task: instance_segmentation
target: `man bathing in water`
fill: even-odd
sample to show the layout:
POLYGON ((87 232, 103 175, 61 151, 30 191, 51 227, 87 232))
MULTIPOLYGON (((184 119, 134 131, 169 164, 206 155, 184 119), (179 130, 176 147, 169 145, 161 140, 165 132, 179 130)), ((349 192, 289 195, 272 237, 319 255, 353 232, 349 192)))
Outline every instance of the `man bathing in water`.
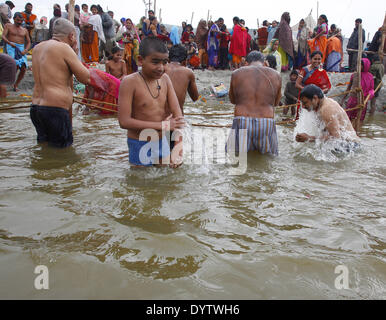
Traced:
MULTIPOLYGON (((147 37, 140 44, 138 60, 140 65, 142 65, 142 71, 130 75, 124 78, 121 83, 119 95, 119 109, 118 116, 120 127, 127 130, 128 135, 129 161, 133 166, 150 166, 160 164, 169 163, 170 151, 168 141, 163 132, 172 131, 176 129, 183 129, 185 123, 178 100, 169 76, 165 72, 165 67, 168 62, 168 51, 166 45, 159 39, 155 37, 147 37), (141 135, 141 131, 146 129, 154 129, 158 134, 149 143, 147 140, 150 134, 141 135), (168 106, 171 114, 165 115, 168 106)), ((173 150, 171 157, 171 167, 176 167, 181 164, 182 151, 183 150, 173 150)))
MULTIPOLYGON (((196 85, 195 76, 192 70, 182 65, 183 62, 186 62, 187 58, 187 51, 185 47, 181 45, 175 45, 170 49, 169 54, 169 58, 170 62, 165 69, 165 73, 169 76, 176 94, 182 114, 187 92, 188 92, 190 96, 193 101, 197 101, 199 97, 198 90, 196 85)), ((171 142, 170 140, 170 145, 171 151, 175 145, 173 137, 174 132, 170 132, 171 142)), ((168 107, 167 109, 167 116, 171 113, 168 107)))
POLYGON ((20 69, 17 79, 14 85, 14 91, 18 91, 18 86, 23 78, 25 74, 28 64, 26 54, 30 48, 31 44, 29 33, 27 29, 22 27, 24 19, 20 12, 16 12, 14 15, 14 24, 7 24, 5 25, 2 37, 3 40, 6 44, 6 48, 7 52, 16 62, 17 68, 20 69))
MULTIPOLYGON (((308 85, 300 92, 300 97, 303 107, 310 111, 311 110, 316 113, 324 128, 322 137, 318 138, 324 141, 331 139, 337 139, 348 143, 345 149, 351 150, 351 145, 355 147, 358 145, 359 139, 345 111, 337 102, 332 99, 325 97, 322 90, 315 85, 308 85)), ((316 142, 317 137, 311 136, 305 133, 301 133, 296 135, 296 141, 301 142, 316 142)))
POLYGON ((235 153, 244 152, 257 151, 263 154, 267 154, 278 155, 278 142, 274 117, 274 106, 278 105, 281 97, 281 85, 282 81, 279 73, 272 69, 264 66, 264 54, 253 50, 246 58, 248 66, 244 67, 235 71, 232 75, 229 96, 232 103, 236 105, 235 110, 235 117, 233 121, 232 130, 235 130, 228 140, 228 145, 235 143, 235 153), (238 132, 243 129, 247 130, 247 137, 242 134, 238 132), (239 140, 242 145, 239 147, 239 140), (232 141, 235 137, 236 141, 232 141))
POLYGON ((53 39, 41 43, 34 48, 32 62, 34 79, 35 83, 31 108, 30 113, 31 119, 36 129, 38 136, 37 138, 38 142, 47 142, 51 145, 57 147, 69 147, 73 142, 72 127, 70 109, 71 111, 73 100, 73 76, 74 74, 80 83, 88 84, 90 80, 90 74, 88 70, 79 60, 77 56, 77 44, 75 26, 66 19, 60 18, 55 21, 53 28, 53 39))

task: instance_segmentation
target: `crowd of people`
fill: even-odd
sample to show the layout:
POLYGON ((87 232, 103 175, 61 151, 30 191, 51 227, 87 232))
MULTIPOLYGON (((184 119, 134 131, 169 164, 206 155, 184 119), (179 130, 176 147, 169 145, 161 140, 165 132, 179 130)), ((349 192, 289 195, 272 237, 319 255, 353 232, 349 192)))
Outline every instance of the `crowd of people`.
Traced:
MULTIPOLYGON (((283 103, 291 106, 291 115, 299 117, 300 101, 314 111, 324 109, 326 120, 332 114, 339 115, 334 127, 329 130, 332 137, 338 137, 337 127, 342 126, 345 118, 356 119, 358 110, 343 116, 336 102, 323 96, 332 88, 327 71, 341 71, 343 56, 343 39, 340 31, 334 24, 329 28, 327 16, 321 15, 314 31, 308 28, 304 19, 300 20, 295 45, 288 12, 284 12, 279 23, 264 21, 262 27, 254 31, 252 38, 244 20, 234 16, 232 29, 228 29, 221 17, 216 22, 200 20, 195 32, 191 25, 183 23, 181 35, 175 25, 169 32, 165 26, 159 23, 152 10, 136 26, 129 17, 115 21, 113 11, 105 12, 100 5, 87 5, 75 6, 74 23, 69 21, 69 4, 63 12, 58 4, 53 5, 53 18, 49 20, 45 17, 38 18, 32 13, 33 5, 27 2, 24 12, 15 12, 11 23, 13 3, 8 1, 0 5, 4 50, 8 55, 0 55, 0 65, 12 67, 16 66, 20 71, 14 86, 16 91, 27 67, 26 53, 33 47, 32 65, 35 82, 31 119, 37 130, 39 142, 47 141, 56 146, 65 147, 72 144, 72 129, 68 112, 72 104, 72 88, 68 87, 73 74, 79 81, 95 89, 89 90, 114 103, 118 103, 119 122, 122 128, 127 129, 131 164, 141 165, 140 151, 146 143, 139 139, 141 130, 150 129, 173 132, 184 127, 183 106, 187 92, 195 102, 199 97, 192 68, 213 69, 229 69, 233 71, 229 94, 231 102, 236 105, 233 127, 237 134, 242 129, 246 129, 249 142, 245 152, 257 150, 261 153, 278 154, 278 148, 273 107, 283 103), (281 72, 290 71, 290 79, 284 91, 284 101, 281 101, 281 72), (106 64, 106 73, 89 67, 96 62, 106 64), (266 137, 258 135, 260 128, 266 133, 266 137)), ((375 36, 367 56, 362 59, 361 86, 366 97, 373 98, 375 85, 381 83, 384 72, 384 68, 377 54, 381 39, 380 30, 375 36)), ((172 142, 162 139, 156 142, 162 152, 156 154, 157 161, 173 152, 172 142)), ((349 50, 358 48, 358 30, 361 20, 357 19, 355 28, 348 45, 349 50)), ((358 73, 353 73, 348 89, 360 87, 358 73)), ((356 51, 349 51, 350 59, 349 69, 356 71, 356 51)), ((358 102, 358 93, 352 93, 347 103, 348 107, 356 106, 358 102)), ((177 165, 181 151, 177 147, 172 162, 177 165)), ((310 137, 302 135, 297 137, 298 142, 311 141, 310 137)), ((353 128, 344 124, 347 130, 354 132, 353 128)), ((361 119, 367 114, 365 106, 361 119)), ((85 97, 89 97, 88 92, 86 87, 85 97)))

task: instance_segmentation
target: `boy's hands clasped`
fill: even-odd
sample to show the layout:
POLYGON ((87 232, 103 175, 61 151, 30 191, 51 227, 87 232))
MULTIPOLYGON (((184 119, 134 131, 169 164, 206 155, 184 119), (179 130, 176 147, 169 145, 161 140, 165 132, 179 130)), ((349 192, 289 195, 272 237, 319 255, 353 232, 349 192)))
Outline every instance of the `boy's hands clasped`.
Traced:
POLYGON ((162 122, 162 130, 168 131, 172 131, 176 129, 183 129, 185 126, 185 121, 183 116, 179 117, 173 118, 173 115, 171 114, 163 121, 162 122))

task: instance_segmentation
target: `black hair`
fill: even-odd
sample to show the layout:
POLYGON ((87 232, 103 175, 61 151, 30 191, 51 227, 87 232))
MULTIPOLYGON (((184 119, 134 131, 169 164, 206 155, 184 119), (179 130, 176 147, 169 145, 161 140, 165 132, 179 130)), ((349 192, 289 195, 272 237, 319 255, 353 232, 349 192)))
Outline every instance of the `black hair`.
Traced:
POLYGON ((362 23, 362 19, 360 18, 358 18, 354 21, 357 23, 362 23))
POLYGON ((83 4, 81 5, 82 9, 85 7, 89 8, 88 7, 88 5, 87 4, 83 4))
POLYGON ((245 24, 245 20, 244 19, 240 19, 240 23, 244 22, 245 24))
POLYGON ((328 23, 328 20, 326 15, 323 14, 319 16, 324 19, 325 23, 328 23))
POLYGON ((263 21, 263 26, 268 26, 268 21, 266 20, 263 21))
POLYGON ((80 6, 79 5, 75 5, 74 8, 74 9, 79 10, 80 10, 80 6))
POLYGON ((322 52, 317 50, 318 51, 314 51, 311 55, 311 59, 315 56, 319 54, 319 56, 320 54, 323 59, 323 55, 322 52))
POLYGON ((148 14, 151 13, 155 14, 153 10, 148 10, 148 14))
POLYGON ((233 19, 234 22, 239 23, 240 21, 239 17, 235 16, 233 19))
POLYGON ((178 44, 179 45, 175 45, 170 49, 169 54, 169 59, 170 61, 181 62, 185 61, 187 58, 187 51, 185 47, 185 46, 178 44))
POLYGON ((150 18, 149 16, 149 21, 151 22, 157 18, 155 16, 151 16, 150 18))
POLYGON ((223 21, 225 20, 221 17, 216 21, 223 21))
POLYGON ((114 14, 114 12, 113 11, 109 11, 106 13, 111 14, 109 13, 114 14))
POLYGON ((145 58, 154 52, 163 53, 168 53, 168 51, 167 47, 163 41, 158 38, 153 36, 151 36, 144 38, 141 42, 139 48, 139 54, 144 58, 145 58))
POLYGON ((336 25, 334 24, 333 23, 330 27, 330 29, 336 29, 336 25))
POLYGON ((302 90, 300 94, 300 98, 302 98, 304 97, 311 100, 316 96, 320 99, 324 98, 324 94, 322 90, 317 86, 313 84, 309 84, 311 85, 308 85, 302 90))
POLYGON ((290 76, 294 75, 298 76, 299 74, 297 70, 292 70, 290 74, 290 76))
POLYGON ((187 28, 191 28, 192 32, 193 30, 193 28, 191 24, 187 24, 186 27, 187 28))
POLYGON ((94 9, 93 8, 97 9, 98 13, 99 11, 98 6, 96 5, 91 5, 90 10, 94 9))
POLYGON ((25 8, 28 6, 32 6, 32 4, 30 3, 26 3, 25 8))
POLYGON ((104 13, 103 8, 99 5, 97 5, 98 13, 104 13))
POLYGON ((113 46, 111 53, 114 54, 120 51, 123 51, 123 49, 117 46, 115 46, 114 48, 113 46))
POLYGON ((268 62, 270 68, 275 69, 276 71, 277 65, 277 61, 275 56, 273 55, 269 55, 266 57, 266 61, 268 62))
POLYGON ((227 28, 225 24, 223 24, 220 29, 220 31, 225 32, 227 28))
POLYGON ((15 6, 14 3, 11 1, 6 1, 5 4, 7 4, 12 10, 15 6))
POLYGON ((22 14, 20 12, 16 12, 13 17, 13 19, 17 18, 18 17, 24 19, 22 14))
POLYGON ((254 50, 255 51, 251 51, 246 58, 247 63, 257 62, 259 61, 263 63, 264 61, 264 56, 261 52, 254 50))

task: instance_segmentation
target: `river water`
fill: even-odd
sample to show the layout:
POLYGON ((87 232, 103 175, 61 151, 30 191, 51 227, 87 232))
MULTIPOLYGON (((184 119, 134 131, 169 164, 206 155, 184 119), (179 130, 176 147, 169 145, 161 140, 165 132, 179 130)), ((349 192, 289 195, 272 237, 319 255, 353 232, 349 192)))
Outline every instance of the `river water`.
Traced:
MULTIPOLYGON (((51 149, 37 144, 35 131, 26 111, 1 113, 0 132, 0 299, 47 299, 348 299, 386 299, 386 271, 385 158, 386 142, 384 114, 379 114, 365 124, 360 134, 364 148, 359 153, 340 158, 323 154, 315 146, 299 144, 293 141, 294 128, 278 126, 280 156, 275 158, 250 154, 246 174, 228 175, 229 167, 221 156, 215 157, 218 163, 193 161, 176 170, 167 168, 133 169, 128 164, 125 132, 119 128, 116 117, 83 116, 79 113, 74 116, 74 146, 64 150, 51 149), (36 290, 33 283, 38 275, 33 272, 38 265, 46 265, 49 271, 49 290, 36 290), (335 269, 339 266, 347 267, 349 289, 337 290, 335 269)), ((220 136, 228 133, 225 129, 197 129, 188 127, 186 145, 197 144, 197 136, 220 136)), ((225 104, 203 109, 193 104, 187 107, 187 112, 216 111, 231 111, 232 107, 225 104)), ((229 117, 208 120, 201 117, 190 117, 189 122, 231 123, 229 117)), ((207 145, 202 153, 206 158, 212 149, 207 145)))

